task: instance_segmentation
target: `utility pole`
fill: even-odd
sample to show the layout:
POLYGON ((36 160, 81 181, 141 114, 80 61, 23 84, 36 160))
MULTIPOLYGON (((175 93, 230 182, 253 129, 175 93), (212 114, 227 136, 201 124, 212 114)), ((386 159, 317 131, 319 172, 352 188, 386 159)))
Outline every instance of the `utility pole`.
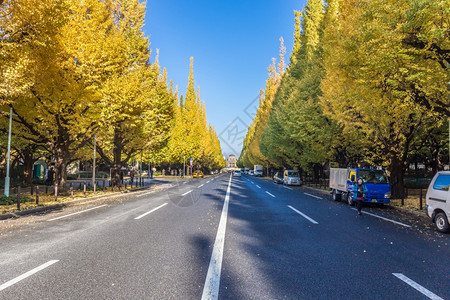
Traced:
POLYGON ((6 158, 7 167, 5 181, 4 195, 8 197, 9 197, 10 183, 10 158, 11 140, 12 122, 12 118, 13 114, 12 111, 12 107, 10 107, 9 118, 9 127, 8 136, 7 155, 7 160, 6 158))
POLYGON ((96 135, 94 135, 94 145, 93 162, 93 169, 92 180, 92 184, 94 191, 94 195, 96 191, 96 180, 95 182, 96 175, 96 135))
POLYGON ((142 151, 141 149, 140 158, 140 185, 143 186, 142 177, 142 159, 143 153, 142 155, 142 151))

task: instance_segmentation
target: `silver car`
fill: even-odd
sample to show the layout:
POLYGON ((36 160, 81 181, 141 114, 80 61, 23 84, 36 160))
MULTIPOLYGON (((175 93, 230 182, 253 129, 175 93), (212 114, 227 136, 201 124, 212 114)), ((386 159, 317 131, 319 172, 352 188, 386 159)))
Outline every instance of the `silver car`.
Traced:
POLYGON ((283 184, 288 185, 295 185, 300 186, 301 184, 300 175, 299 177, 299 172, 295 170, 285 170, 284 173, 283 180, 283 184))

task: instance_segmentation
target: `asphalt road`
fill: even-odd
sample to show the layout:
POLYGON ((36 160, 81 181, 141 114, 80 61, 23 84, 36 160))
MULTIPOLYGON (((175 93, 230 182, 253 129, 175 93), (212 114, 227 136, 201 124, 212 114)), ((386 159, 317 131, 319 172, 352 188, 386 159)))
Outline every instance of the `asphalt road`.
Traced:
POLYGON ((48 213, 27 224, 11 228, 0 236, 0 299, 206 299, 210 298, 235 299, 450 299, 450 236, 437 233, 424 218, 416 217, 386 208, 364 207, 362 216, 358 217, 356 211, 344 203, 331 201, 329 194, 302 187, 285 187, 266 180, 245 176, 239 178, 224 174, 215 177, 193 180, 170 180, 167 190, 138 192, 129 195, 124 199, 48 213))

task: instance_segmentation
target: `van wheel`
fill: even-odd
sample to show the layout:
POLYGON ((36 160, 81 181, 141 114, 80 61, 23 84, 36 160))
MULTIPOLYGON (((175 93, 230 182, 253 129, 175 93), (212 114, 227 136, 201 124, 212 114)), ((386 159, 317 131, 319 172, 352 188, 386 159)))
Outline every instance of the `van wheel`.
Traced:
POLYGON ((352 206, 354 205, 354 201, 351 193, 349 193, 351 192, 347 193, 347 199, 348 205, 352 206))
POLYGON ((332 199, 335 201, 340 201, 341 199, 341 195, 336 193, 338 192, 334 189, 333 190, 332 195, 332 199))
POLYGON ((442 212, 441 212, 437 214, 435 218, 435 223, 438 230, 438 231, 443 232, 448 232, 450 227, 446 215, 442 212))

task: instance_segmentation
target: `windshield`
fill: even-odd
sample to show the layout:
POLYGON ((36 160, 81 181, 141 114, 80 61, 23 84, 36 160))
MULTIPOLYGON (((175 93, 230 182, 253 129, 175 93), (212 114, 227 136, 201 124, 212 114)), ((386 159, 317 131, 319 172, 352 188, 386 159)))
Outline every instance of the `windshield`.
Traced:
POLYGON ((299 173, 296 171, 288 171, 287 176, 290 177, 299 177, 299 173))
POLYGON ((389 183, 386 173, 382 170, 358 170, 358 177, 361 177, 365 183, 381 184, 385 184, 389 183))

